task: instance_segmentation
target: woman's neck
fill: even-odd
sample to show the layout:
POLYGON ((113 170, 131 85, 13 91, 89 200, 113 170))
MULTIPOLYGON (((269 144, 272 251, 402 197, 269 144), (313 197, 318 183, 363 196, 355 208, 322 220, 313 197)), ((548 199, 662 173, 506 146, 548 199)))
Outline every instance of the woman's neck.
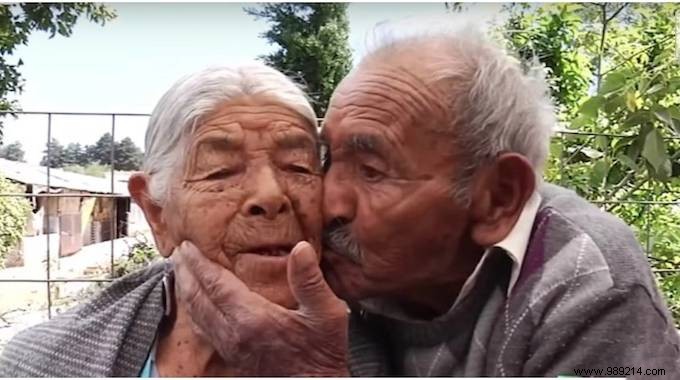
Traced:
POLYGON ((222 377, 235 375, 226 366, 211 344, 199 334, 195 332, 189 313, 180 303, 172 302, 175 306, 173 312, 162 325, 159 331, 155 362, 158 373, 162 377, 222 377))

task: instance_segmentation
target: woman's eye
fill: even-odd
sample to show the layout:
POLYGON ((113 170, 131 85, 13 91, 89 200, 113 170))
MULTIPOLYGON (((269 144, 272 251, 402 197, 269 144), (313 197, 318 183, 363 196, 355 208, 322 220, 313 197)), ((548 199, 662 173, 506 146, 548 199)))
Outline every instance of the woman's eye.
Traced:
POLYGON ((366 165, 360 165, 359 170, 360 170, 360 174, 366 179, 370 181, 376 181, 382 179, 385 175, 380 171, 370 166, 366 165))
POLYGON ((208 175, 205 179, 208 180, 218 180, 225 179, 237 173, 237 170, 233 169, 229 169, 225 168, 226 169, 221 169, 208 175))
POLYGON ((304 166, 300 165, 288 165, 286 168, 287 171, 300 174, 311 174, 312 172, 310 169, 304 166))

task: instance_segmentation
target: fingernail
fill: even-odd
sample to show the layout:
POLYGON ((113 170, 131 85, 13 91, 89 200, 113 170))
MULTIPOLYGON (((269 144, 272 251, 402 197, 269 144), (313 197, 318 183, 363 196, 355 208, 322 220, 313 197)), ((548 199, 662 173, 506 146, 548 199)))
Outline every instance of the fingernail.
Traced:
POLYGON ((311 247, 311 245, 306 241, 300 241, 294 246, 291 252, 291 254, 296 254, 296 252, 300 252, 307 247, 311 247))

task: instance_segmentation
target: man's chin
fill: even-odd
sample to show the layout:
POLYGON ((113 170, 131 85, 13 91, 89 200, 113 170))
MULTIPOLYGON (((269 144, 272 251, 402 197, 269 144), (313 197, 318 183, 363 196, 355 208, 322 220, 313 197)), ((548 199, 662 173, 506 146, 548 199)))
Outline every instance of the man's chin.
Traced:
POLYGON ((360 266, 352 261, 334 253, 328 253, 324 250, 324 255, 321 262, 321 267, 326 281, 333 292, 340 298, 349 303, 356 302, 362 298, 357 285, 352 279, 355 278, 360 271, 360 266))

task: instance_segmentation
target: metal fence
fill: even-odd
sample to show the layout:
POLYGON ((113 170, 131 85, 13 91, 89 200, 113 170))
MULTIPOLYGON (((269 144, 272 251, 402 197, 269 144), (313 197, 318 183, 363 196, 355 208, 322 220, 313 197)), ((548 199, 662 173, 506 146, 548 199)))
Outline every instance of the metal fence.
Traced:
MULTIPOLYGON (((652 222, 650 216, 653 209, 657 207, 664 207, 671 208, 676 207, 678 218, 680 218, 680 192, 670 193, 670 200, 633 199, 632 191, 622 198, 617 200, 605 199, 588 199, 588 201, 601 207, 605 210, 617 214, 616 209, 619 206, 630 205, 638 205, 643 207, 642 216, 644 220, 644 233, 640 233, 644 238, 638 237, 647 256, 651 261, 655 261, 653 249, 651 241, 652 234, 651 227, 652 222)), ((577 138, 581 139, 578 146, 571 152, 563 152, 557 164, 559 172, 564 172, 567 166, 572 163, 576 157, 582 150, 591 146, 596 138, 617 139, 628 139, 635 138, 636 135, 586 132, 561 130, 557 132, 553 138, 554 141, 559 141, 564 147, 566 139, 573 138, 577 138)), ((666 269, 653 268, 651 269, 656 273, 680 273, 680 268, 666 269)), ((558 184, 568 188, 572 187, 570 182, 561 176, 557 182, 558 184)), ((663 138, 668 143, 680 143, 680 137, 676 136, 663 138)), ((610 146, 605 145, 602 159, 605 158, 609 153, 610 146)), ((677 161, 680 157, 680 152, 674 156, 670 157, 671 161, 677 161)))
MULTIPOLYGON (((50 149, 53 135, 53 120, 55 116, 93 116, 110 118, 111 149, 110 156, 110 191, 103 193, 91 193, 86 196, 93 198, 127 198, 127 195, 116 194, 115 187, 115 156, 116 122, 119 117, 143 117, 148 118, 150 114, 132 113, 98 113, 76 112, 50 112, 18 111, 14 112, 0 111, 0 114, 23 115, 39 115, 44 116, 47 136, 46 142, 48 163, 52 153, 50 149)), ((107 278, 52 278, 50 232, 45 234, 47 248, 45 254, 45 278, 39 279, 35 278, 5 279, 0 279, 0 283, 44 283, 46 291, 47 319, 51 318, 53 313, 52 300, 53 302, 52 284, 76 282, 83 283, 104 283, 115 280, 114 259, 114 243, 118 227, 116 218, 113 218, 110 228, 110 248, 109 273, 107 278)), ((0 193, 0 197, 23 197, 46 198, 54 197, 58 198, 83 197, 83 193, 63 193, 55 194, 49 193, 52 177, 50 165, 46 166, 46 185, 48 193, 0 193)), ((51 231, 50 218, 45 218, 46 230, 51 231)), ((112 209, 117 206, 115 202, 111 205, 112 209)), ((2 315, 2 310, 0 310, 0 318, 2 315)))
MULTIPOLYGON (((50 234, 46 234, 47 246, 45 254, 46 265, 45 270, 45 278, 36 278, 0 279, 0 284, 7 283, 44 283, 46 291, 47 318, 51 318, 53 314, 53 303, 52 284, 59 283, 79 282, 86 283, 106 283, 115 279, 114 244, 117 229, 116 218, 111 225, 111 238, 109 264, 109 274, 102 278, 53 278, 50 261, 51 255, 50 234)), ((114 146, 117 126, 117 118, 124 117, 142 117, 149 118, 149 114, 127 113, 92 113, 70 112, 36 112, 19 111, 15 112, 0 112, 0 114, 27 115, 37 115, 44 116, 48 142, 52 141, 52 124, 55 116, 93 116, 110 118, 111 150, 110 162, 111 170, 111 187, 109 192, 94 194, 88 194, 88 197, 99 198, 119 198, 128 196, 115 193, 114 179, 115 175, 114 164, 116 159, 114 146)), ((644 205, 647 216, 652 207, 671 207, 680 205, 680 198, 669 201, 639 200, 621 200, 613 201, 592 199, 591 202, 602 206, 617 204, 637 204, 644 205)), ((586 139, 580 148, 586 147, 596 137, 619 138, 624 138, 632 136, 621 135, 564 131, 556 132, 555 139, 566 139, 570 136, 579 136, 586 139)), ((84 194, 68 193, 55 194, 31 192, 33 193, 0 193, 0 197, 82 197, 84 194)), ((652 257, 652 250, 649 231, 651 221, 646 217, 646 240, 643 244, 648 255, 652 257)), ((568 165, 577 153, 571 152, 571 156, 562 157, 559 165, 568 165)), ((654 269, 658 272, 673 272, 680 273, 680 269, 654 269)), ((50 185, 50 169, 48 166, 46 182, 48 190, 50 185)), ((46 144, 48 160, 50 156, 50 144, 46 144)), ((46 218, 48 231, 50 218, 46 218)), ((568 183, 561 184, 569 187, 568 183)), ((2 317, 2 310, 0 310, 0 317, 2 317)))

